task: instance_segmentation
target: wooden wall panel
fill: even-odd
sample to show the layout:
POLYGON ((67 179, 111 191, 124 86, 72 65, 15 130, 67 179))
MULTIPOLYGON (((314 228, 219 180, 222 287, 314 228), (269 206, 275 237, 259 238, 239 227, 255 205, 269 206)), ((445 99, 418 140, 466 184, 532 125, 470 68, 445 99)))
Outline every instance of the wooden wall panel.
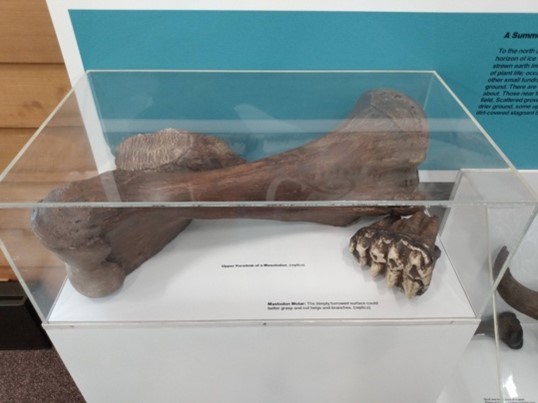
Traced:
POLYGON ((26 129, 8 129, 0 128, 0 172, 2 172, 13 159, 34 133, 34 128, 26 129))
MULTIPOLYGON (((60 51, 45 0, 0 0, 0 172, 4 169, 65 95, 70 87, 60 51)), ((4 257, 0 251, 0 281, 14 279, 15 276, 4 257)), ((19 218, 17 214, 7 212, 10 222, 19 218)), ((69 125, 78 126, 70 119, 66 119, 69 125)), ((5 219, 6 210, 3 215, 5 219)))
POLYGON ((21 64, 0 64, 0 103, 0 127, 7 128, 34 128, 39 126, 69 90, 70 86, 64 65, 21 64))
POLYGON ((0 63, 63 63, 62 57, 46 4, 45 0, 0 0, 0 63))
POLYGON ((0 254, 0 281, 4 281, 13 280, 16 278, 11 268, 1 251, 0 254))
MULTIPOLYGON (((97 168, 90 144, 84 127, 46 127, 38 135, 6 175, 0 189, 7 185, 20 185, 24 187, 36 187, 40 185, 51 184, 50 186, 58 186, 62 183, 84 179, 98 174, 97 168)), ((44 196, 28 200, 29 202, 38 200, 44 196)))

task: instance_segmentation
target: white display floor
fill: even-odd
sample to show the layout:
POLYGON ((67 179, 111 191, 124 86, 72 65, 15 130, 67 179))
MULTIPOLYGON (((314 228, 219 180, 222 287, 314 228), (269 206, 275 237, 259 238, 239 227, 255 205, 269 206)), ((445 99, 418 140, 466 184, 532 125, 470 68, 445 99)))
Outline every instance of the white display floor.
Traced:
POLYGON ((306 223, 285 223, 257 220, 197 220, 159 253, 129 275, 122 289, 108 297, 93 299, 81 295, 67 282, 64 286, 48 319, 49 324, 67 322, 131 322, 251 320, 257 321, 315 319, 389 320, 398 319, 474 319, 475 315, 441 244, 436 242, 443 252, 436 265, 431 286, 424 295, 408 300, 400 289, 388 289, 383 278, 373 279, 367 270, 360 267, 348 249, 349 239, 367 220, 345 228, 306 223))
POLYGON ((455 372, 439 397, 436 403, 471 402, 496 403, 501 401, 499 396, 502 392, 504 402, 515 403, 538 403, 538 324, 523 323, 524 344, 521 350, 512 350, 502 343, 497 351, 494 338, 484 336, 475 336, 469 344, 455 372))
POLYGON ((500 375, 502 392, 505 399, 512 399, 517 402, 534 403, 538 402, 538 324, 535 320, 533 323, 523 323, 524 344, 521 350, 512 350, 502 344, 499 349, 500 363, 500 375))

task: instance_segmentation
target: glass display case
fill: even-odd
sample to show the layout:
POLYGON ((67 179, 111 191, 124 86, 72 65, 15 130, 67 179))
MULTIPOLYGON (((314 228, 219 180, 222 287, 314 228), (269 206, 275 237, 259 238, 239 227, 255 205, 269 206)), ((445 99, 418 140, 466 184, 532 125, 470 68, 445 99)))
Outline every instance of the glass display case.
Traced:
MULTIPOLYGON (((503 332, 500 324, 498 334, 498 351, 500 383, 503 398, 507 401, 538 401, 538 388, 535 381, 538 367, 538 271, 536 266, 538 238, 538 219, 535 218, 509 266, 509 274, 503 281, 495 295, 496 312, 512 312, 517 318, 521 326, 522 341, 515 350, 502 341, 503 332), (520 298, 514 299, 511 290, 513 286, 520 298), (521 302, 525 303, 521 307, 521 302)), ((538 176, 534 173, 526 173, 526 178, 538 195, 538 176)))
MULTIPOLYGON (((352 402, 358 394, 373 401, 387 401, 403 395, 414 401, 433 401, 441 391, 483 316, 490 314, 489 302, 510 258, 497 274, 492 267, 501 248, 516 251, 536 213, 536 195, 436 72, 286 71, 90 71, 85 75, 0 177, 0 244, 39 313, 50 336, 86 398, 99 399, 121 389, 104 381, 114 373, 124 373, 129 385, 162 367, 184 377, 181 383, 169 374, 153 379, 162 396, 214 399, 217 393, 225 402, 265 395, 267 401, 322 401, 335 393, 352 402), (398 379, 394 388, 371 383, 385 376, 398 379), (210 381, 215 387, 210 391, 199 384, 210 381)), ((145 397, 142 387, 130 391, 145 397)))
MULTIPOLYGON (((533 402, 537 400, 538 394, 535 378, 538 369, 536 344, 538 334, 536 330, 537 308, 537 290, 535 261, 538 232, 538 220, 535 218, 510 263, 509 272, 505 274, 496 291, 476 333, 437 402, 442 403, 454 401, 515 402, 533 402)), ((522 174, 535 191, 538 190, 538 176, 535 171, 523 171, 522 174)))

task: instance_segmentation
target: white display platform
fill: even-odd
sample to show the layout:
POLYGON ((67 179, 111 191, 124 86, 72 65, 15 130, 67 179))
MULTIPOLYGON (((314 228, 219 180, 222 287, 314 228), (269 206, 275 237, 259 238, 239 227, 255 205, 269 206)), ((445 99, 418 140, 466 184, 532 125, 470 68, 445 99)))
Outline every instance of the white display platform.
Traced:
POLYGON ((476 323, 447 322, 439 324, 345 325, 270 325, 263 326, 243 325, 212 325, 184 326, 173 324, 134 324, 130 326, 61 326, 47 325, 47 331, 77 385, 88 402, 239 402, 281 403, 312 402, 406 402, 429 403, 434 402, 455 367, 476 327, 476 323))
POLYGON ((524 344, 521 350, 512 350, 502 344, 499 349, 501 385, 503 396, 509 403, 511 400, 524 403, 533 403, 538 402, 538 384, 537 380, 538 372, 538 324, 535 319, 533 323, 526 322, 522 323, 524 338, 524 344))
POLYGON ((483 335, 478 335, 473 337, 457 367, 436 402, 437 403, 474 402, 487 403, 496 403, 500 402, 500 393, 498 375, 498 367, 495 341, 494 338, 483 335))
POLYGON ((445 252, 436 263, 432 284, 423 296, 408 300, 400 289, 391 289, 386 286, 384 278, 372 278, 367 269, 362 269, 348 249, 349 238, 363 225, 370 221, 343 228, 307 223, 285 223, 261 220, 196 220, 160 252, 127 277, 124 287, 110 297, 92 299, 81 295, 66 282, 48 319, 49 323, 66 322, 147 322, 176 321, 244 320, 371 319, 475 319, 474 313, 445 252))
POLYGON ((474 336, 450 380, 438 399, 436 403, 472 402, 495 403, 501 401, 499 397, 501 393, 505 402, 534 403, 538 401, 538 385, 536 378, 538 371, 538 324, 523 323, 524 345, 521 350, 513 350, 501 343, 497 352, 494 338, 481 335, 474 336))
POLYGON ((161 252, 128 277, 125 286, 112 296, 96 299, 81 296, 66 282, 44 327, 88 402, 112 401, 119 402, 147 401, 166 402, 321 402, 398 401, 433 402, 439 394, 473 334, 478 322, 446 254, 438 261, 430 289, 422 296, 408 300, 400 289, 388 289, 384 279, 372 279, 367 270, 360 267, 348 249, 348 241, 360 225, 343 228, 306 223, 286 223, 252 220, 195 221, 161 252))

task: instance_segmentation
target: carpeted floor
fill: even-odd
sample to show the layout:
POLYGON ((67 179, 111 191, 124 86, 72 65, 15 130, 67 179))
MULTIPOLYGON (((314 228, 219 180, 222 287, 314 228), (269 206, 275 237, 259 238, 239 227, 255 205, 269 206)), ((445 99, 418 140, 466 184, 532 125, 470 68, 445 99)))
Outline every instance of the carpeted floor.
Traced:
POLYGON ((72 403, 85 402, 80 393, 55 350, 51 349, 27 350, 0 350, 0 403, 31 403, 35 402, 44 403, 72 403))

